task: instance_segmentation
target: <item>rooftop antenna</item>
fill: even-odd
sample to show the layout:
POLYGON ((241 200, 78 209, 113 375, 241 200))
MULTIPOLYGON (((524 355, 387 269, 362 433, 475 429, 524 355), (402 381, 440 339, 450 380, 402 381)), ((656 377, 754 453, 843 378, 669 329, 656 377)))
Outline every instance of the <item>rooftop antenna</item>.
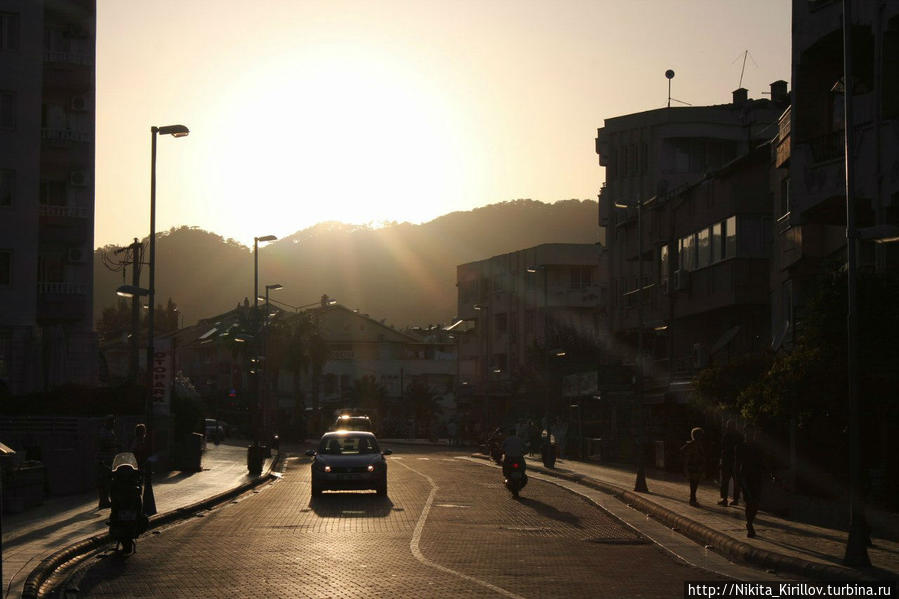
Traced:
POLYGON ((672 99, 676 102, 690 106, 692 106, 692 104, 671 97, 671 80, 674 78, 675 74, 674 70, 669 69, 665 71, 665 75, 668 80, 668 100, 667 107, 670 108, 672 99))
MULTIPOLYGON (((755 67, 758 67, 757 63, 753 59, 748 49, 742 54, 742 65, 740 78, 738 86, 738 89, 743 87, 742 82, 745 71, 746 61, 748 57, 755 67)), ((732 63, 732 64, 741 58, 738 54, 738 56, 732 63)))

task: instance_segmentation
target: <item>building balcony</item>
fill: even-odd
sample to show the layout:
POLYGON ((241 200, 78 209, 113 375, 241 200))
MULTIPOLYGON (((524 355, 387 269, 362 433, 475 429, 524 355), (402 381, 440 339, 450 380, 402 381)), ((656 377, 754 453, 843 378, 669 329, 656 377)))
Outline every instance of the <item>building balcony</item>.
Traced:
POLYGON ((89 132, 69 129, 51 128, 41 128, 41 139, 53 146, 68 146, 74 144, 89 144, 93 142, 93 134, 89 132))
POLYGON ((90 54, 81 52, 44 50, 44 63, 47 65, 64 67, 62 66, 93 67, 95 63, 94 56, 90 54))
POLYGON ((89 303, 89 286, 81 283, 65 282, 38 282, 38 293, 37 319, 39 323, 85 320, 89 322, 91 318, 91 307, 89 303))

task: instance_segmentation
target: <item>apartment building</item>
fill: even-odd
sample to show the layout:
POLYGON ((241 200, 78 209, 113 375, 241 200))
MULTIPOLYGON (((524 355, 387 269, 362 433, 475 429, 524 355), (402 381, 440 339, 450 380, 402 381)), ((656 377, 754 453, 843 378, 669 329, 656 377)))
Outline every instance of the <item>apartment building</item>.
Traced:
MULTIPOLYGON (((651 373, 657 384, 667 384, 679 370, 700 365, 691 358, 693 342, 672 343, 671 318, 692 316, 698 326, 711 326, 702 313, 727 304, 713 297, 721 290, 741 285, 755 285, 734 279, 742 275, 725 263, 732 259, 739 226, 761 246, 764 226, 770 210, 767 179, 759 184, 758 171, 767 159, 756 146, 777 136, 777 122, 789 100, 786 81, 771 83, 770 99, 750 100, 746 89, 735 90, 731 104, 699 107, 669 107, 605 120, 595 142, 600 164, 606 167, 606 181, 599 196, 599 224, 606 229, 610 278, 609 321, 612 334, 620 341, 625 363, 635 364, 642 329, 645 356, 653 357, 651 373), (754 179, 750 187, 741 187, 744 176, 754 179), (751 166, 751 175, 743 172, 743 165, 751 166)), ((754 265, 748 279, 755 282, 763 265, 754 265)))
POLYGON ((13 395, 49 389, 65 383, 95 384, 97 377, 97 347, 92 319, 94 189, 95 73, 96 8, 94 0, 0 0, 0 307, 0 387, 13 395))
MULTIPOLYGON (((773 212, 776 228, 771 279, 772 313, 772 341, 775 348, 789 347, 793 337, 795 317, 816 287, 816 279, 827 271, 827 262, 845 263, 846 211, 844 137, 843 3, 827 0, 793 0, 793 104, 780 121, 777 143, 773 212)), ((858 245, 859 267, 875 271, 895 270, 899 262, 899 243, 878 243, 899 236, 899 106, 899 6, 894 2, 850 1, 852 20, 853 91, 854 185, 856 225, 862 239, 858 245)))
MULTIPOLYGON (((554 243, 541 245, 457 266, 458 318, 469 325, 467 333, 459 330, 458 370, 460 400, 470 405, 470 419, 476 423, 500 424, 506 416, 540 418, 547 412, 557 411, 561 390, 546 379, 555 373, 557 379, 565 363, 589 354, 592 360, 601 344, 599 316, 606 303, 606 273, 600 245, 554 243), (528 405, 523 396, 536 387, 540 389, 538 402, 528 405)), ((590 366, 595 373, 596 362, 590 366)))

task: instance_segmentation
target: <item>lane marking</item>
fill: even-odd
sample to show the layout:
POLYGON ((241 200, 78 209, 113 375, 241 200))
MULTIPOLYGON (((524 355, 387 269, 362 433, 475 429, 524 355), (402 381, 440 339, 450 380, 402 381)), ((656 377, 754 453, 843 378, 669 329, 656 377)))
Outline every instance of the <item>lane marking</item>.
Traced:
POLYGON ((416 559, 423 564, 441 571, 458 577, 489 589, 499 594, 512 599, 524 599, 524 597, 480 579, 438 564, 426 558, 421 552, 419 546, 420 539, 436 493, 439 488, 431 477, 403 463, 402 466, 426 479, 432 487, 415 528, 410 544, 411 551, 416 559))

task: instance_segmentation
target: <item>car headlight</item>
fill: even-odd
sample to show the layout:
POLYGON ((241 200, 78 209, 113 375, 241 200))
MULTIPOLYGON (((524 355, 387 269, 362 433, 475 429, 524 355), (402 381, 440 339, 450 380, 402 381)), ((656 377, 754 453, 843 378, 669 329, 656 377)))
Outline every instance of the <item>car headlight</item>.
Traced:
POLYGON ((369 464, 367 467, 367 471, 369 472, 373 472, 375 471, 375 467, 374 464, 369 464))
POLYGON ((324 472, 329 473, 331 472, 331 467, 328 465, 324 465, 322 469, 323 469, 324 472))

